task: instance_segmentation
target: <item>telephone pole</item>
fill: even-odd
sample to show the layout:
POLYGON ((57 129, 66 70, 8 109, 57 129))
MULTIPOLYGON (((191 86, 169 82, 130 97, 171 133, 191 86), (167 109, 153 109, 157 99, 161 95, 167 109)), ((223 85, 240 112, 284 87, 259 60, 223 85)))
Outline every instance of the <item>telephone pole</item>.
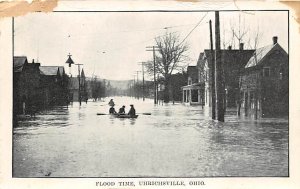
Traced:
POLYGON ((211 88, 212 94, 212 119, 215 120, 216 118, 216 101, 215 84, 215 63, 214 59, 213 42, 212 27, 212 23, 210 19, 209 21, 210 37, 210 41, 211 55, 212 71, 211 69, 212 75, 212 90, 211 88))
POLYGON ((157 104, 157 90, 156 75, 156 64, 155 55, 155 51, 157 51, 159 47, 157 46, 147 46, 146 49, 146 51, 152 51, 153 53, 153 64, 154 70, 153 68, 154 72, 154 104, 157 104))
POLYGON ((137 97, 139 101, 140 91, 139 85, 138 76, 140 71, 136 71, 137 77, 137 97))
POLYGON ((220 41, 220 26, 219 15, 219 11, 215 11, 215 38, 216 48, 215 55, 216 73, 215 77, 216 89, 216 96, 217 102, 216 100, 217 113, 217 117, 218 121, 224 122, 224 98, 224 94, 223 77, 222 62, 221 58, 220 41))
POLYGON ((12 17, 12 54, 14 59, 14 45, 15 35, 14 22, 14 17, 12 17))
POLYGON ((142 72, 143 76, 142 81, 143 79, 142 83, 143 81, 142 85, 143 95, 143 101, 145 101, 145 90, 144 77, 144 66, 145 62, 140 62, 139 62, 141 66, 142 64, 142 72))

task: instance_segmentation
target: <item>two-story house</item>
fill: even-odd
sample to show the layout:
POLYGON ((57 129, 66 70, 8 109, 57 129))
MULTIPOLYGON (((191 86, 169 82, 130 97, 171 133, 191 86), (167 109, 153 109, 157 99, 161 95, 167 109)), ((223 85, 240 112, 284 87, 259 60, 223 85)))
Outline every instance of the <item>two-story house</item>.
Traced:
POLYGON ((187 70, 188 80, 188 85, 182 87, 182 92, 183 90, 182 96, 182 100, 184 103, 195 104, 201 104, 200 94, 201 92, 201 85, 199 82, 198 74, 198 70, 197 66, 188 66, 187 70))
POLYGON ((288 55, 286 51, 277 43, 278 39, 275 35, 273 38, 273 44, 257 49, 253 55, 249 60, 246 65, 243 74, 240 79, 241 87, 241 107, 244 111, 245 115, 260 117, 272 117, 280 115, 288 115, 289 107, 289 72, 288 55))
MULTIPOLYGON (((225 85, 225 95, 226 107, 236 107, 239 91, 239 77, 243 71, 245 66, 255 50, 245 50, 243 47, 243 43, 241 43, 238 49, 232 49, 230 46, 226 49, 221 50, 221 60, 223 68, 224 74, 223 81, 225 85)), ((200 84, 201 82, 203 87, 204 92, 199 94, 201 95, 200 99, 203 99, 203 103, 207 106, 211 106, 212 95, 212 68, 214 57, 215 52, 207 49, 200 54, 197 65, 199 71, 198 75, 200 84)))

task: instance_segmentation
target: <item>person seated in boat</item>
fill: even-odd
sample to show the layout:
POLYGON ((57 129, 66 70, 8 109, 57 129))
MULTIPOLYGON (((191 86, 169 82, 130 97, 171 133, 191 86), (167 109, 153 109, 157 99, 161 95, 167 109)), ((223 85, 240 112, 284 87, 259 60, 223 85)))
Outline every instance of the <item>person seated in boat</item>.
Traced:
POLYGON ((117 114, 117 112, 115 110, 114 106, 115 105, 111 106, 109 110, 109 114, 117 114))
POLYGON ((123 105, 119 110, 118 114, 125 114, 125 106, 123 105))
POLYGON ((108 105, 113 106, 116 104, 114 102, 113 99, 111 99, 108 104, 108 105))
POLYGON ((131 105, 130 111, 129 109, 128 115, 133 116, 137 115, 136 114, 136 112, 134 107, 135 106, 131 104, 130 107, 131 105))

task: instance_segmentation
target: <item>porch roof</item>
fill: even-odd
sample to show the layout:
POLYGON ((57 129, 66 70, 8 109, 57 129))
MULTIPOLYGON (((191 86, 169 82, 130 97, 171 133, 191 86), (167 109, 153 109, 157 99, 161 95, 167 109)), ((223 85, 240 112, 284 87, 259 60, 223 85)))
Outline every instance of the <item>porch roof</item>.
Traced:
POLYGON ((195 84, 187 85, 182 87, 182 90, 193 90, 204 89, 204 85, 206 84, 202 83, 193 83, 195 84))

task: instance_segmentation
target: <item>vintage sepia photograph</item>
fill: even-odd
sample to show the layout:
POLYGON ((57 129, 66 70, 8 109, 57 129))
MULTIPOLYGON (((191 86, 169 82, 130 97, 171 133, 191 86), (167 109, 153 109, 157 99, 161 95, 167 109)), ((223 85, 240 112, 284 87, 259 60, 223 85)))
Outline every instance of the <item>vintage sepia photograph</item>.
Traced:
POLYGON ((12 18, 13 61, 12 65, 13 91, 12 113, 13 117, 12 142, 12 178, 19 178, 148 178, 204 178, 227 177, 289 177, 289 10, 236 10, 152 11, 142 10, 137 11, 57 11, 46 13, 36 12, 12 18))

